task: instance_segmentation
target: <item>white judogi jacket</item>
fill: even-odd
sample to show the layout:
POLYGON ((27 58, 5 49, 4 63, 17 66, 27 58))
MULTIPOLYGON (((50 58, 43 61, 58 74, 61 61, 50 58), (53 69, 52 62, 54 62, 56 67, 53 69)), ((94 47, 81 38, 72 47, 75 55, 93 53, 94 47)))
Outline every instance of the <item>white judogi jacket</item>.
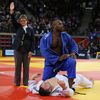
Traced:
MULTIPOLYGON (((74 95, 74 91, 70 88, 69 89, 68 78, 62 75, 57 74, 55 77, 60 80, 64 81, 67 88, 64 90, 62 88, 59 84, 56 86, 55 87, 50 95, 53 96, 73 96, 74 95)), ((75 88, 76 88, 77 85, 83 86, 85 88, 91 88, 93 85, 93 83, 85 77, 79 74, 77 74, 75 79, 74 82, 75 82, 72 87, 75 88)), ((36 84, 35 80, 31 80, 29 81, 29 85, 28 89, 34 94, 38 94, 39 89, 40 85, 44 82, 42 80, 37 83, 39 84, 36 84)))

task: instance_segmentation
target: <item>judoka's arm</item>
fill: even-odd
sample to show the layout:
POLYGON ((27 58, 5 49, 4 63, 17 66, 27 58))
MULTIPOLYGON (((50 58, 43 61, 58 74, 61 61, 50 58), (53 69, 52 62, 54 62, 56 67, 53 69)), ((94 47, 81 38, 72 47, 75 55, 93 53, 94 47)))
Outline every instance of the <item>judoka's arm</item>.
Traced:
POLYGON ((69 97, 73 96, 75 92, 70 88, 68 88, 64 89, 64 90, 60 92, 62 96, 69 97))
POLYGON ((68 42, 68 46, 70 54, 70 56, 77 58, 76 57, 77 55, 78 57, 78 46, 74 39, 69 35, 67 35, 68 42), (75 55, 76 55, 76 56, 75 56, 75 55))
POLYGON ((64 90, 60 91, 60 92, 62 96, 73 96, 74 94, 74 90, 70 88, 68 87, 70 86, 67 87, 64 82, 64 81, 59 80, 58 83, 62 88, 64 90))

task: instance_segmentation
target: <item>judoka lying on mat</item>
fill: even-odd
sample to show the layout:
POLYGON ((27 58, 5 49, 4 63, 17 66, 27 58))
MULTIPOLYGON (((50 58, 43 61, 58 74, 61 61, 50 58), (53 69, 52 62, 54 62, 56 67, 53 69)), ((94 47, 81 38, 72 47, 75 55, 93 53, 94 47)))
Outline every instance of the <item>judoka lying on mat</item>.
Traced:
POLYGON ((29 87, 28 87, 30 91, 34 94, 40 94, 42 96, 50 96, 48 95, 53 96, 65 96, 65 97, 69 96, 73 96, 75 94, 75 90, 78 85, 83 87, 86 88, 92 88, 93 86, 93 80, 91 80, 80 74, 77 74, 75 80, 74 78, 74 82, 71 89, 70 87, 69 89, 68 79, 66 75, 62 75, 58 74, 54 77, 46 80, 44 81, 40 80, 42 81, 37 82, 36 79, 38 77, 38 73, 37 76, 36 74, 34 78, 33 76, 33 79, 29 81, 29 87))

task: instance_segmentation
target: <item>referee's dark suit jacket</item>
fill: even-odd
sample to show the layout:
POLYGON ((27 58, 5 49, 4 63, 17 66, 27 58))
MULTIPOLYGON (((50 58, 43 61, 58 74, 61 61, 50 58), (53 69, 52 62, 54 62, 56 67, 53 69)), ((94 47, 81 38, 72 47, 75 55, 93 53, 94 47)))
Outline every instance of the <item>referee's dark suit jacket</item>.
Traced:
POLYGON ((15 38, 13 44, 13 48, 16 50, 20 50, 21 46, 23 47, 23 52, 27 52, 26 53, 30 51, 33 52, 34 50, 34 34, 32 29, 28 27, 26 30, 26 34, 23 28, 21 27, 19 28, 17 29, 19 30, 17 30, 15 38), (24 40, 22 40, 22 39, 24 35, 24 40), (23 44, 22 45, 22 43, 23 43, 23 44))

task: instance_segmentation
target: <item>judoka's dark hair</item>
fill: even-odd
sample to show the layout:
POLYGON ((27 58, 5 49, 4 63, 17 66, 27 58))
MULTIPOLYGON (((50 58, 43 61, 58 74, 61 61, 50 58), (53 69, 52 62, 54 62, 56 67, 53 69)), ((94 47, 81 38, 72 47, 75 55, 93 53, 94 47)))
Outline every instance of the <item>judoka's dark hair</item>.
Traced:
POLYGON ((40 86, 39 93, 41 96, 49 96, 51 92, 48 90, 46 90, 40 86))

